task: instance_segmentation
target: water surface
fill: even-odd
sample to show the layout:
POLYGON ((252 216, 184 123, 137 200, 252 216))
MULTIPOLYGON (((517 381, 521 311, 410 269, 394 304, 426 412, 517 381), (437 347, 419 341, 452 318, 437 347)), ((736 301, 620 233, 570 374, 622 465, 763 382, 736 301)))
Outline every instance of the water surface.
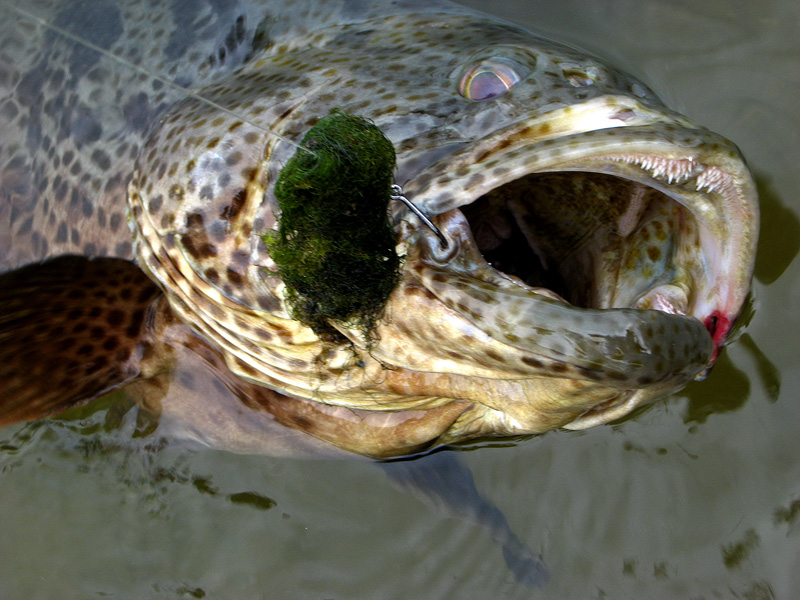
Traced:
POLYGON ((379 469, 368 463, 280 459, 169 447, 155 450, 129 437, 129 424, 105 434, 103 410, 76 421, 52 421, 0 430, 0 599, 167 598, 460 598, 799 598, 800 550, 800 367, 800 269, 795 258, 800 242, 800 13, 794 0, 682 2, 672 1, 501 0, 490 5, 497 14, 597 53, 645 80, 670 106, 738 143, 755 171, 762 190, 763 227, 755 283, 754 315, 743 337, 727 351, 708 380, 621 423, 578 433, 556 432, 507 447, 482 448, 459 455, 472 470, 478 487, 501 507, 517 534, 545 557, 552 573, 548 585, 538 591, 519 585, 506 568, 501 553, 483 529, 444 514, 394 487, 379 469))

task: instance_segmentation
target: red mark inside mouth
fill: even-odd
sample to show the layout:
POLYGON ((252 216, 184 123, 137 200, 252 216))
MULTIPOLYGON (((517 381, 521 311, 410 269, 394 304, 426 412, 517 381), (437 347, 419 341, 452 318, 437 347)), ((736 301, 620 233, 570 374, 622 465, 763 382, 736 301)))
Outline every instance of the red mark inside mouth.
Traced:
POLYGON ((712 364, 717 358, 719 353, 732 326, 732 320, 728 318, 718 311, 714 311, 704 322, 705 326, 712 338, 714 346, 714 350, 711 359, 712 364))

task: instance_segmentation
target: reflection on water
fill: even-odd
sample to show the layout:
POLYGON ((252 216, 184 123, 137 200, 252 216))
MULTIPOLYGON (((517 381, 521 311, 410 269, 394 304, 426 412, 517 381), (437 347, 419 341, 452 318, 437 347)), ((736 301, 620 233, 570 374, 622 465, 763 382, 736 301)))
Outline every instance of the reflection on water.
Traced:
POLYGON ((759 244, 755 267, 755 277, 764 284, 769 284, 778 279, 797 255, 800 245, 800 221, 795 211, 786 206, 779 197, 769 178, 756 176, 756 182, 759 194, 762 213, 759 238, 765 242, 759 244))
POLYGON ((747 350, 755 367, 745 370, 738 368, 727 354, 722 355, 706 381, 691 384, 680 394, 689 400, 684 413, 684 422, 702 424, 712 414, 719 414, 739 409, 751 396, 751 372, 757 383, 770 401, 776 401, 779 396, 781 384, 780 373, 775 366, 758 347, 750 335, 744 333, 737 342, 739 346, 747 350))
POLYGON ((689 400, 685 411, 684 422, 701 424, 705 422, 710 414, 719 414, 740 409, 750 396, 750 382, 746 373, 736 367, 727 355, 723 355, 715 366, 707 382, 691 384, 683 393, 689 400))
POLYGON ((748 2, 586 1, 538 2, 506 0, 491 6, 500 14, 599 52, 650 83, 673 107, 739 143, 758 176, 762 200, 762 240, 756 269, 755 312, 747 332, 724 355, 708 380, 619 424, 584 432, 550 434, 512 446, 459 453, 474 475, 476 488, 498 505, 517 537, 546 558, 552 577, 540 592, 518 584, 489 533, 475 524, 445 516, 397 488, 373 465, 363 462, 301 461, 152 446, 134 434, 136 414, 97 407, 64 419, 6 428, 0 435, 0 599, 112 597, 116 598, 637 598, 800 598, 796 568, 800 561, 800 442, 798 343, 800 339, 800 275, 795 258, 800 247, 800 186, 795 165, 800 164, 800 17, 792 0, 748 2))

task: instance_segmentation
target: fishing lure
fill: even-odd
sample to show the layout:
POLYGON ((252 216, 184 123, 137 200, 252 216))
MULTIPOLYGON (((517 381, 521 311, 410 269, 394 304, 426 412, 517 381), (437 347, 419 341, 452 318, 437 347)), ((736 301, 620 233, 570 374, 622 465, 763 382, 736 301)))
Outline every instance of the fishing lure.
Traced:
POLYGON ((292 316, 310 327, 323 339, 343 342, 343 335, 329 323, 334 321, 358 327, 367 340, 373 339, 373 328, 399 279, 401 262, 395 247, 395 232, 388 215, 395 156, 394 146, 376 125, 365 119, 335 111, 321 120, 304 136, 301 146, 311 152, 298 151, 281 170, 274 190, 281 212, 277 230, 264 234, 263 239, 286 286, 286 295, 292 310, 292 316))

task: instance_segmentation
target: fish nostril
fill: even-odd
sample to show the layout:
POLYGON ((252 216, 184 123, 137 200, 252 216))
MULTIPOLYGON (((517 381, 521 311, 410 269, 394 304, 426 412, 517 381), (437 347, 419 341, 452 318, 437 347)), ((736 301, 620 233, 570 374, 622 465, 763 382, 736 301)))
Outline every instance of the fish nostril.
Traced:
POLYGON ((577 68, 565 68, 561 71, 569 84, 575 87, 586 87, 594 85, 597 81, 597 75, 586 70, 577 68))

